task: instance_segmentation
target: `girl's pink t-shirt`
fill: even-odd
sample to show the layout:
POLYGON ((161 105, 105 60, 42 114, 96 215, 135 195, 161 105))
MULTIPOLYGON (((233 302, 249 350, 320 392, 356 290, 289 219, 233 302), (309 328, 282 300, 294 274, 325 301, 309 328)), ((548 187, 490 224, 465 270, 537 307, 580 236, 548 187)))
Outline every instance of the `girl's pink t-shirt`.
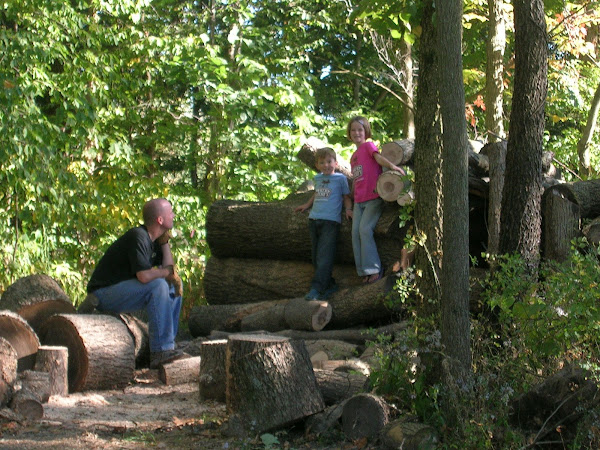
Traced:
POLYGON ((369 141, 360 145, 358 149, 353 154, 350 161, 352 173, 354 190, 354 202, 360 203, 380 197, 376 190, 377 181, 379 176, 382 172, 382 168, 377 162, 374 157, 374 153, 378 153, 378 149, 373 142, 369 141))

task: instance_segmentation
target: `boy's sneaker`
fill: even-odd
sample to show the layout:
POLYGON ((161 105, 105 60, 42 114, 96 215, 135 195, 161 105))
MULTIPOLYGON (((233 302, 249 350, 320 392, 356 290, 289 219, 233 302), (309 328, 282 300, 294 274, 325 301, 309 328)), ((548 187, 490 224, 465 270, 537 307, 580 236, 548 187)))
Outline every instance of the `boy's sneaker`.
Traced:
POLYGON ((339 290, 339 286, 337 284, 333 284, 328 288, 320 295, 318 299, 321 300, 326 300, 332 296, 330 295, 332 295, 339 290))
POLYGON ((316 289, 312 288, 311 289, 305 296, 305 300, 318 300, 320 296, 320 294, 316 289))

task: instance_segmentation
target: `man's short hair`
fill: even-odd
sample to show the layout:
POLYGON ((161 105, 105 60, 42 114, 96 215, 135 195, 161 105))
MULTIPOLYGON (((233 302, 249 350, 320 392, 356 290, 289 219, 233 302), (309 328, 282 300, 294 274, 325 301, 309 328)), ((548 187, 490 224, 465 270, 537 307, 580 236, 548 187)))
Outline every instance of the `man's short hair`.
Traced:
POLYGON ((156 222, 157 218, 162 215, 165 204, 169 203, 167 199, 163 198, 158 198, 147 201, 144 205, 142 213, 144 225, 148 226, 156 222))
POLYGON ((335 160, 337 160, 335 150, 329 147, 323 147, 325 148, 321 148, 317 149, 315 156, 315 161, 318 161, 327 157, 328 156, 332 157, 335 160))

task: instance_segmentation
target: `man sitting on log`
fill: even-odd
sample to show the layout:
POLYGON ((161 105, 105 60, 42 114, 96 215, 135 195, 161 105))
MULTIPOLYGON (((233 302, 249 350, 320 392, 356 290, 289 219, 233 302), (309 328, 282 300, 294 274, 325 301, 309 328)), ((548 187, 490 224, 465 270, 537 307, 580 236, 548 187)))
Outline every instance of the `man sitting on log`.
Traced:
POLYGON ((98 263, 87 285, 88 295, 77 311, 81 313, 91 313, 96 307, 100 312, 123 313, 146 309, 148 314, 148 320, 151 357, 150 368, 157 368, 161 365, 188 356, 175 348, 175 338, 177 334, 182 300, 182 287, 181 280, 174 269, 174 262, 169 242, 174 216, 171 203, 162 197, 146 202, 143 208, 143 225, 130 229, 110 246, 98 263))

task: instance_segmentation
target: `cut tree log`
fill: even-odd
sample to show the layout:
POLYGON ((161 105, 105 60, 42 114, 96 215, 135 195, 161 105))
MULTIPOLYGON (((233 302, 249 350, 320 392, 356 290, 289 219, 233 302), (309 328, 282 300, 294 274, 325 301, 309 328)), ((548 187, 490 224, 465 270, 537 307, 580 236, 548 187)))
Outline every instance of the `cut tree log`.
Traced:
POLYGON ((26 370, 18 374, 18 382, 23 390, 31 392, 42 403, 47 403, 51 394, 51 379, 49 373, 45 372, 30 370, 26 370))
POLYGON ((382 398, 371 394, 364 393, 358 394, 347 400, 343 408, 342 421, 342 426, 344 434, 350 439, 369 438, 377 436, 389 421, 390 414, 388 405, 382 398))
POLYGON ((17 372, 18 356, 16 351, 9 341, 2 337, 0 337, 0 408, 8 403, 12 396, 13 386, 17 377, 17 372))
POLYGON ((312 356, 320 352, 324 353, 328 357, 321 360, 336 360, 347 359, 356 356, 360 350, 358 345, 341 340, 319 339, 309 339, 304 341, 312 360, 312 356))
POLYGON ((405 176, 397 171, 389 170, 381 173, 377 180, 376 189, 378 194, 384 201, 391 202, 397 202, 400 197, 404 194, 407 194, 411 186, 410 181, 404 179, 405 176))
MULTIPOLYGON (((279 260, 293 260, 310 262, 311 254, 311 245, 307 221, 308 214, 294 213, 294 207, 305 203, 313 193, 309 192, 301 194, 292 194, 282 201, 270 202, 246 202, 227 200, 216 201, 210 206, 206 219, 206 236, 212 255, 221 258, 231 257, 279 260)), ((387 203, 374 231, 374 235, 382 262, 387 267, 392 267, 395 262, 399 260, 407 228, 399 228, 399 205, 387 203)), ((340 230, 335 261, 339 264, 354 264, 351 234, 351 222, 343 219, 340 230)))
POLYGON ((587 240, 590 244, 597 247, 600 243, 600 217, 593 220, 585 226, 583 228, 583 233, 587 240))
POLYGON ((404 139, 402 140, 397 140, 383 144, 381 147, 381 154, 387 159, 395 165, 404 165, 409 164, 412 160, 414 152, 414 139, 404 139))
POLYGON ((14 394, 10 403, 10 408, 16 413, 28 421, 34 421, 42 419, 44 414, 44 408, 42 403, 35 393, 26 389, 20 389, 14 394))
POLYGON ((488 197, 489 201, 488 212, 488 252, 493 255, 498 254, 499 248, 500 222, 500 216, 502 197, 502 192, 504 184, 504 177, 506 166, 506 153, 507 145, 506 141, 499 141, 495 143, 486 144, 482 150, 489 158, 489 193, 488 197))
MULTIPOLYGON (((264 301, 277 300, 301 297, 309 291, 314 272, 314 267, 309 261, 277 260, 246 258, 219 258, 212 255, 208 260, 206 265, 203 285, 207 303, 213 305, 253 303, 264 301)), ((354 263, 350 264, 335 265, 332 274, 338 285, 343 286, 360 285, 362 280, 357 275, 354 263)))
POLYGON ((64 396, 68 395, 68 348, 61 346, 47 346, 41 345, 38 349, 35 366, 34 367, 36 371, 45 372, 50 375, 50 395, 64 396))
POLYGON ((439 441, 439 437, 435 429, 429 425, 414 421, 407 421, 404 417, 388 423, 383 429, 380 434, 380 441, 384 449, 422 450, 434 450, 438 447, 439 441))
POLYGON ((225 364, 227 340, 222 340, 206 341, 201 344, 200 351, 201 362, 199 376, 199 390, 200 400, 214 400, 223 403, 226 401, 226 383, 225 364))
POLYGON ((150 352, 149 329, 147 323, 133 314, 119 314, 118 316, 123 323, 125 324, 131 335, 134 342, 135 360, 136 368, 138 369, 148 367, 150 362, 150 352))
MULTIPOLYGON (((407 322, 403 321, 387 325, 372 329, 363 328, 331 330, 325 330, 318 332, 312 332, 293 330, 286 330, 279 332, 275 332, 274 334, 288 337, 292 339, 297 339, 308 340, 312 339, 325 340, 342 340, 352 344, 363 345, 368 341, 376 341, 379 336, 391 335, 404 330, 409 326, 407 322)), ((214 337, 218 337, 217 332, 214 337)), ((221 338, 225 337, 221 334, 221 338)))
POLYGON ((47 320, 42 328, 41 339, 44 345, 53 345, 64 346, 68 348, 68 375, 70 392, 79 392, 84 390, 123 388, 133 379, 135 364, 134 342, 128 329, 120 319, 108 315, 68 314, 60 314, 52 317, 47 320))
POLYGON ((175 385, 194 382, 198 382, 200 374, 201 356, 197 356, 195 357, 183 358, 160 366, 159 371, 159 379, 166 385, 175 385))
POLYGON ((18 359, 18 371, 32 369, 35 362, 35 357, 40 343, 37 335, 25 319, 15 312, 4 310, 0 312, 0 336, 6 339, 13 347, 17 353, 18 359))
POLYGON ((227 410, 230 415, 228 434, 236 436, 253 435, 290 425, 295 422, 323 410, 325 405, 317 385, 308 354, 303 342, 270 335, 236 335, 229 338, 226 350, 226 388, 227 410))
POLYGON ((361 374, 365 376, 369 376, 371 370, 370 365, 365 362, 355 358, 354 359, 342 360, 328 360, 313 362, 313 368, 323 370, 335 372, 343 372, 348 373, 352 372, 361 374))
POLYGON ((340 402, 366 390, 369 384, 367 376, 359 373, 338 372, 330 370, 314 369, 315 378, 326 405, 330 406, 340 402))
POLYGON ((0 300, 0 308, 15 312, 24 318, 37 333, 41 326, 46 319, 54 314, 65 313, 74 313, 75 309, 70 299, 56 280, 45 274, 36 274, 17 279, 19 280, 7 287, 0 300))
POLYGON ((291 329, 313 331, 321 331, 329 322, 332 315, 332 308, 330 304, 325 301, 320 301, 316 300, 308 301, 303 298, 296 298, 244 317, 241 322, 241 331, 248 331, 262 330, 269 331, 279 331, 287 329, 291 329))
MULTIPOLYGON (((329 145, 316 138, 311 137, 301 148, 296 155, 298 159, 308 166, 308 167, 316 171, 316 153, 318 149, 323 148, 330 147, 329 145)), ((339 172, 343 174, 350 180, 352 179, 350 164, 338 155, 336 155, 337 165, 336 172, 339 172)))
POLYGON ((552 188, 546 190, 542 198, 542 215, 543 219, 542 224, 542 247, 544 257, 549 260, 561 261, 565 261, 570 253, 571 239, 582 236, 580 229, 581 213, 581 208, 566 197, 562 191, 552 188))
POLYGON ((544 191, 543 197, 554 195, 559 195, 580 207, 580 214, 582 219, 591 219, 600 216, 600 179, 594 179, 592 180, 580 181, 572 183, 566 183, 558 184, 549 188, 544 191))

